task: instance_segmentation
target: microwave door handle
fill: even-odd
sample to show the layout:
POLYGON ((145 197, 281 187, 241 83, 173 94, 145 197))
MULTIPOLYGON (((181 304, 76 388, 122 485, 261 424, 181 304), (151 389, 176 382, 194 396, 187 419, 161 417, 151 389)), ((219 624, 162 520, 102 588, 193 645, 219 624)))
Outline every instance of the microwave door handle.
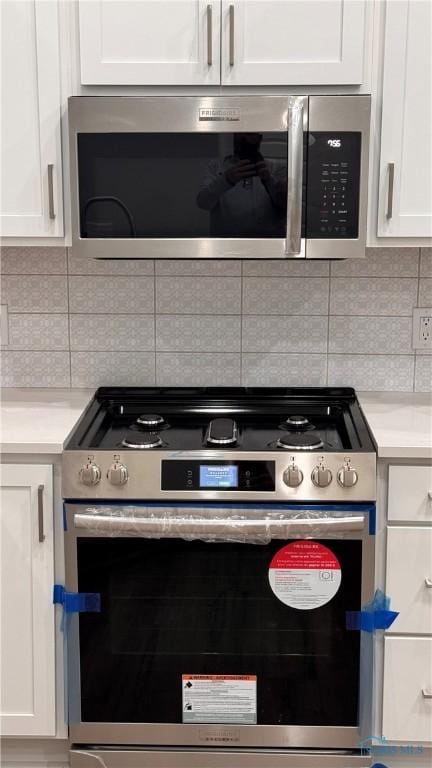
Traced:
POLYGON ((207 537, 224 540, 254 539, 263 540, 288 538, 293 535, 315 534, 316 531, 320 536, 327 533, 330 537, 333 533, 363 531, 365 524, 365 515, 354 515, 313 519, 309 518, 297 518, 265 519, 195 518, 169 516, 163 517, 152 517, 124 514, 116 514, 79 513, 74 515, 74 525, 76 529, 84 529, 101 535, 118 536, 134 534, 141 537, 202 539, 207 537))
POLYGON ((287 170, 287 214, 286 237, 286 247, 285 252, 287 256, 298 256, 301 252, 302 199, 303 167, 303 99, 292 97, 289 102, 288 121, 288 147, 287 170))

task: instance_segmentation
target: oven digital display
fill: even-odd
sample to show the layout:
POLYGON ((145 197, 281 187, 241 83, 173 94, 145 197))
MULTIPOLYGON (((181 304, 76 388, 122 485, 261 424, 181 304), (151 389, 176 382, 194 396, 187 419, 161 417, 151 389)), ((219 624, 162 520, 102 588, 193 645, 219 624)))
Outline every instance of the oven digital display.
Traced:
POLYGON ((238 488, 238 467, 233 465, 214 465, 210 466, 206 465, 200 465, 199 470, 199 482, 200 488, 238 488))

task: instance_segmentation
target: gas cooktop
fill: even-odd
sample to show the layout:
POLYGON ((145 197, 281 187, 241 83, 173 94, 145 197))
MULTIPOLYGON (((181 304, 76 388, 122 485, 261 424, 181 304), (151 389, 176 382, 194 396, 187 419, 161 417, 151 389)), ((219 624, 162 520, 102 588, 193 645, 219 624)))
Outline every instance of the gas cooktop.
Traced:
POLYGON ((315 499, 318 491, 327 498, 338 500, 343 489, 348 492, 343 498, 371 500, 375 492, 375 450, 353 389, 217 388, 100 388, 64 447, 64 497, 85 498, 182 498, 197 494, 202 498, 225 498, 228 494, 236 499, 265 494, 272 498, 315 499), (360 469, 364 465, 370 467, 365 475, 361 481, 360 469))

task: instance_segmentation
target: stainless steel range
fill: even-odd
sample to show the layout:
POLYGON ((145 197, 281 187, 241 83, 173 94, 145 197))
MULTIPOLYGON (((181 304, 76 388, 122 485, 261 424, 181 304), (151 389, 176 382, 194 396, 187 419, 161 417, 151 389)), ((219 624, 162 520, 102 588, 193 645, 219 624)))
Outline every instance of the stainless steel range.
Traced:
POLYGON ((66 594, 71 611, 68 622, 71 763, 74 768, 126 768, 288 767, 347 768, 370 765, 370 758, 361 753, 360 695, 364 703, 371 693, 361 661, 359 632, 347 630, 346 611, 357 611, 371 598, 374 586, 375 450, 353 389, 136 388, 114 389, 100 388, 66 444, 63 456, 63 495, 65 500, 66 594))

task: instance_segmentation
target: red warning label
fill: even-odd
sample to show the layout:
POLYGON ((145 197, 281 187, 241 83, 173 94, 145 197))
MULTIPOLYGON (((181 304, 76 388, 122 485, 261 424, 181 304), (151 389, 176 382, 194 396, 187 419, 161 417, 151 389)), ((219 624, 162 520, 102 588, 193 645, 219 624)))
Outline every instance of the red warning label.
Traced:
POLYGON ((302 540, 288 544, 275 554, 270 564, 269 571, 269 582, 272 590, 278 599, 288 606, 302 610, 309 610, 322 606, 331 600, 337 592, 341 583, 341 570, 339 561, 332 551, 320 543, 312 540, 302 540))

